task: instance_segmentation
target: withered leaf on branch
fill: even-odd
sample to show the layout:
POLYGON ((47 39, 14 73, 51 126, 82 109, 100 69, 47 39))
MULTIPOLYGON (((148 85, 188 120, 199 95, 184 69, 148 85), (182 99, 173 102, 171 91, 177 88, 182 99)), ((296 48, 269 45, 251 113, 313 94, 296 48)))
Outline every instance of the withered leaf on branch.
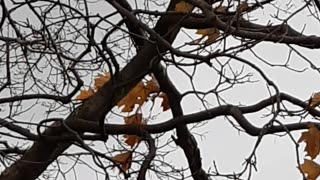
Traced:
POLYGON ((122 110, 122 112, 131 112, 134 108, 137 103, 138 106, 142 106, 144 102, 146 102, 147 101, 149 96, 151 93, 155 93, 160 91, 160 88, 158 83, 154 77, 152 75, 152 79, 148 81, 147 82, 146 84, 141 81, 122 99, 118 102, 117 106, 119 107, 124 106, 124 107, 122 110))
POLYGON ((316 179, 320 174, 320 165, 311 160, 305 159, 303 164, 301 165, 300 166, 301 169, 303 173, 307 174, 307 178, 310 180, 316 180, 316 179))
POLYGON ((112 158, 113 161, 119 165, 120 165, 120 169, 121 167, 123 171, 128 171, 130 169, 132 162, 132 151, 127 152, 123 153, 117 155, 112 158))
POLYGON ((306 151, 308 156, 310 156, 314 160, 319 153, 320 149, 320 132, 318 128, 314 126, 310 126, 310 127, 308 130, 308 131, 302 133, 300 138, 298 141, 299 143, 303 141, 307 144, 306 145, 305 151, 306 151))

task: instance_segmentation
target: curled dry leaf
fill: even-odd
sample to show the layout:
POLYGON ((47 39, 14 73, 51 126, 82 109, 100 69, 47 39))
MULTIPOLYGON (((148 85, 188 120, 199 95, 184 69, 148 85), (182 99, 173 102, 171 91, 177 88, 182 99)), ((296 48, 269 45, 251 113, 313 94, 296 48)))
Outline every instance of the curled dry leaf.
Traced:
POLYGON ((183 13, 187 13, 192 11, 194 6, 193 5, 183 1, 181 1, 175 5, 175 11, 183 13))
POLYGON ((317 127, 311 125, 307 132, 303 132, 299 140, 298 141, 299 143, 303 141, 306 143, 306 146, 305 150, 309 156, 313 159, 319 154, 320 148, 320 132, 317 127))
POLYGON ((123 171, 128 171, 130 169, 132 161, 132 152, 130 151, 128 152, 122 153, 117 155, 112 158, 112 159, 116 164, 120 165, 120 169, 121 167, 123 171))
POLYGON ((150 94, 152 93, 156 93, 160 91, 160 88, 158 83, 154 77, 153 76, 151 80, 149 80, 145 85, 143 82, 139 82, 125 97, 118 102, 117 106, 119 107, 124 106, 124 107, 122 110, 122 112, 130 112, 134 109, 135 105, 136 104, 140 106, 142 106, 144 102, 146 102, 147 101, 150 94))
POLYGON ((303 173, 307 174, 307 176, 308 180, 316 180, 316 179, 320 174, 320 165, 311 160, 305 159, 303 164, 301 165, 300 166, 303 173))

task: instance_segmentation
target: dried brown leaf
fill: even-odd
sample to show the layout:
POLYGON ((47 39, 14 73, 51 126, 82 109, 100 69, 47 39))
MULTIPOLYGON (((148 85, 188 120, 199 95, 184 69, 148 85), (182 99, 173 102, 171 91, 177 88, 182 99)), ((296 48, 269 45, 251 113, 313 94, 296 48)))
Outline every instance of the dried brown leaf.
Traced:
POLYGON ((301 135, 300 140, 299 138, 298 142, 302 142, 303 140, 306 144, 306 146, 305 150, 309 156, 314 160, 319 153, 320 149, 320 132, 317 127, 311 125, 307 132, 303 132, 301 135))
POLYGON ((142 83, 144 82, 139 82, 122 100, 118 102, 117 106, 119 107, 124 106, 124 107, 122 110, 122 112, 131 112, 134 108, 136 103, 139 106, 141 106, 147 101, 150 94, 152 93, 156 93, 160 91, 160 87, 158 83, 154 77, 152 75, 152 79, 146 82, 146 84, 142 83))
POLYGON ((117 155, 112 158, 113 161, 119 165, 123 169, 121 170, 128 171, 130 169, 132 161, 132 152, 130 151, 128 152, 122 153, 117 155))
POLYGON ((310 180, 316 180, 316 179, 320 174, 320 165, 311 160, 305 159, 303 164, 300 166, 303 173, 307 174, 307 178, 310 180))

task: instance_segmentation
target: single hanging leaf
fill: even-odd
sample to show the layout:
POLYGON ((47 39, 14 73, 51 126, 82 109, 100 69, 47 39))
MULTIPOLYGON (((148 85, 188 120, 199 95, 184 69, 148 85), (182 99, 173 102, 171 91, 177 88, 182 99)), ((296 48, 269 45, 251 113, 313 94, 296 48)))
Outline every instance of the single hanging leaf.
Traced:
MULTIPOLYGON (((128 124, 140 126, 142 125, 145 125, 146 123, 147 122, 143 120, 142 115, 143 114, 136 114, 132 116, 130 116, 125 118, 125 124, 130 125, 128 124)), ((125 139, 125 143, 128 145, 132 148, 138 143, 142 140, 141 139, 139 136, 133 135, 125 135, 123 136, 126 140, 125 139)))
POLYGON ((96 77, 98 78, 95 78, 95 82, 94 85, 97 90, 99 90, 105 83, 109 81, 111 77, 109 72, 105 73, 104 75, 100 74, 96 77))
POLYGON ((183 1, 181 1, 175 5, 175 11, 183 13, 187 13, 192 11, 194 6, 191 4, 187 3, 183 1))
POLYGON ((311 108, 315 108, 315 107, 320 105, 320 92, 315 93, 313 96, 312 95, 310 106, 311 108))
POLYGON ((202 35, 202 39, 203 38, 206 36, 207 36, 207 40, 205 41, 205 45, 209 45, 215 42, 218 37, 220 36, 220 31, 216 28, 215 27, 211 28, 201 29, 197 30, 196 34, 202 35))
POLYGON ((163 107, 163 111, 165 111, 171 108, 170 107, 168 96, 164 93, 162 92, 159 96, 159 98, 162 98, 162 101, 161 106, 163 107))
POLYGON ((303 141, 306 143, 306 147, 305 150, 307 153, 311 158, 311 159, 315 159, 315 157, 319 154, 320 148, 320 132, 317 127, 311 125, 307 132, 303 132, 299 140, 298 141, 299 143, 303 141))
POLYGON ((307 178, 310 180, 316 180, 316 179, 320 174, 320 165, 311 160, 305 159, 303 164, 300 166, 303 173, 307 174, 307 178))
POLYGON ((130 151, 128 152, 122 153, 117 155, 112 158, 113 161, 119 165, 120 165, 120 166, 124 171, 128 171, 130 169, 132 161, 132 152, 130 151))
POLYGON ((77 100, 83 101, 89 98, 93 95, 94 95, 95 92, 94 91, 92 88, 89 88, 87 91, 83 90, 80 91, 80 95, 77 96, 76 99, 77 100))

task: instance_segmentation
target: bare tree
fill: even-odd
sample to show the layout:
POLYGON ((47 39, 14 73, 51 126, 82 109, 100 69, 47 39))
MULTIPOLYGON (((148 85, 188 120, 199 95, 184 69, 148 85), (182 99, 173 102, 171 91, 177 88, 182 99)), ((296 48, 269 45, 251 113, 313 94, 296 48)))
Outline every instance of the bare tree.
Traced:
MULTIPOLYGON (((116 0, 47 0, 43 1, 21 0, 0 0, 1 8, 0 33, 0 63, 1 77, 0 81, 1 125, 1 172, 0 180, 20 180, 47 179, 63 177, 78 164, 85 164, 99 175, 109 179, 123 178, 148 179, 147 172, 153 177, 161 179, 190 179, 203 180, 218 176, 233 179, 250 178, 256 162, 256 149, 265 135, 283 133, 291 137, 291 131, 307 129, 312 125, 319 127, 318 121, 305 121, 306 117, 318 119, 320 112, 310 100, 302 100, 280 91, 279 87, 265 72, 261 64, 274 68, 282 68, 299 74, 308 70, 320 72, 315 62, 318 58, 309 59, 304 56, 304 49, 318 49, 320 45, 320 37, 315 34, 304 34, 303 30, 295 30, 289 22, 296 17, 302 15, 319 24, 319 14, 320 6, 318 1, 284 2, 274 0, 242 1, 184 0, 159 1, 153 0, 136 1, 116 0), (220 116, 225 117, 235 128, 257 138, 257 142, 242 171, 223 175, 214 167, 209 171, 203 170, 200 150, 190 125, 196 129, 198 125, 206 127, 205 123, 220 116), (237 104, 230 102, 225 95, 235 87, 251 84, 264 83, 269 95, 265 95, 264 99, 253 104, 237 104), (286 59, 271 61, 261 58, 255 47, 270 42, 280 44, 290 52, 286 59), (171 151, 181 148, 189 165, 184 169, 167 162, 167 156, 171 151), (181 104, 182 99, 192 96, 203 104, 202 110, 189 114, 184 113, 181 104), (178 82, 172 81, 168 73, 170 69, 183 74, 188 78, 191 88, 181 91, 177 89, 178 82), (204 67, 211 70, 207 77, 202 77, 202 82, 214 81, 210 89, 203 91, 195 85, 197 72, 204 67), (268 121, 262 128, 252 125, 253 119, 245 118, 248 113, 257 113, 268 117, 268 121), (158 88, 149 91, 144 98, 132 90, 138 85, 146 89, 148 82, 156 80, 158 88), (300 56, 312 68, 291 68, 291 53, 300 56), (136 118, 138 114, 147 122, 131 123, 123 123, 122 119, 136 118), (170 109, 173 118, 161 119, 160 108, 170 109), (264 23, 256 19, 262 17, 258 12, 264 12, 269 19, 264 23), (98 86, 96 81, 106 78, 107 74, 111 78, 98 86), (66 163, 72 167, 67 170, 60 169, 66 163), (295 123, 287 124, 284 118, 295 120, 295 123), (142 113, 145 106, 149 107, 149 113, 142 113), (136 94, 135 98, 127 98, 130 93, 136 94), (128 106, 125 112, 120 105, 128 106), (194 35, 194 29, 201 37, 194 35), (93 163, 89 163, 88 157, 91 157, 93 163), (128 143, 130 136, 134 142, 128 143), (246 54, 251 53, 252 60, 246 54), (156 106, 161 102, 163 107, 156 106)), ((293 143, 297 145, 297 140, 293 138, 293 143)))

